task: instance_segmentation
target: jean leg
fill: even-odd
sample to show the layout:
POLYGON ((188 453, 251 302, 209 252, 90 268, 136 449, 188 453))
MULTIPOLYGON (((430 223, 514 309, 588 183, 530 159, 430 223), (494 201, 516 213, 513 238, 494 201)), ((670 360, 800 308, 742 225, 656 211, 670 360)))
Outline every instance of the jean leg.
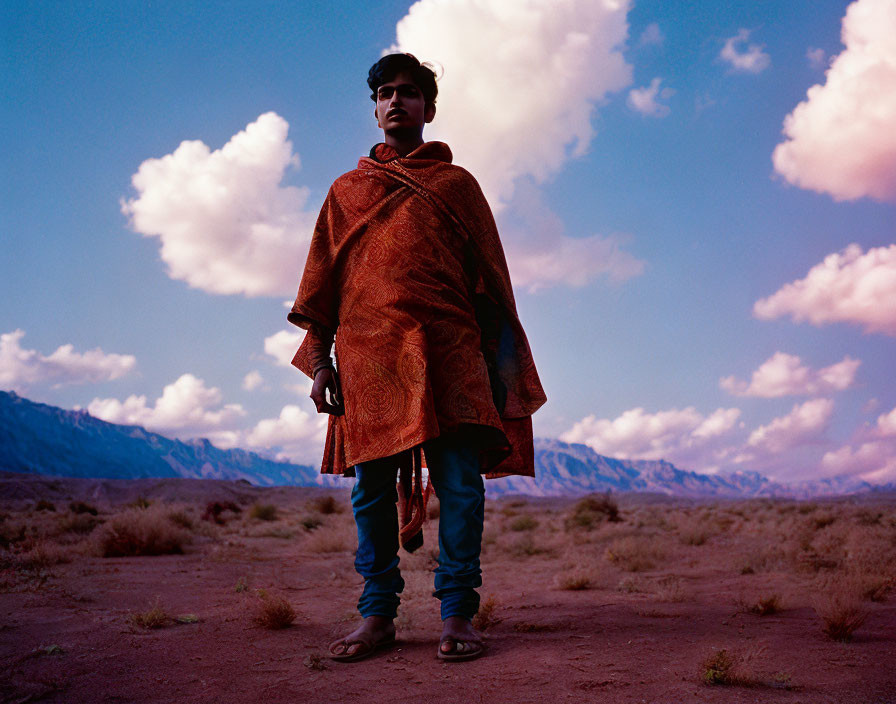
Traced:
POLYGON ((441 436, 424 445, 429 474, 440 502, 438 567, 435 572, 435 596, 441 600, 441 616, 443 620, 451 616, 460 616, 471 620, 478 610, 480 597, 476 590, 481 584, 480 554, 484 520, 484 482, 479 470, 478 447, 455 436, 441 436))
POLYGON ((356 571, 365 579, 363 591, 358 603, 358 608, 363 618, 374 614, 395 619, 400 601, 399 595, 404 589, 404 579, 400 576, 398 550, 399 545, 396 484, 397 478, 397 466, 393 458, 383 458, 354 466, 357 480, 351 493, 352 507, 358 534, 358 548, 354 563, 356 571))

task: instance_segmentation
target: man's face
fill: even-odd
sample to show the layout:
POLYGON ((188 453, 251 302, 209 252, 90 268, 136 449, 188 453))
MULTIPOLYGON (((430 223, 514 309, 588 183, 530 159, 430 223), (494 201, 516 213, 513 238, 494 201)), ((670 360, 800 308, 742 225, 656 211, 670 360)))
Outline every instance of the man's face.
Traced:
POLYGON ((388 133, 392 131, 408 131, 421 132, 425 123, 432 121, 435 113, 435 106, 426 104, 422 93, 409 74, 402 71, 390 81, 378 87, 375 114, 378 126, 388 133))

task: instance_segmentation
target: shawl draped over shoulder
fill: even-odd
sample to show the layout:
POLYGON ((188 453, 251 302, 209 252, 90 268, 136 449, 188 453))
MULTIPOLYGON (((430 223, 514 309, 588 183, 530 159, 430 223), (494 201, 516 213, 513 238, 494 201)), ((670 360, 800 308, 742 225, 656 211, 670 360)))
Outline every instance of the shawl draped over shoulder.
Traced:
POLYGON ((451 150, 442 142, 426 142, 403 158, 382 142, 330 187, 316 224, 298 293, 287 320, 308 331, 291 364, 313 379, 310 354, 316 328, 335 332, 334 351, 345 415, 329 415, 321 473, 353 475, 355 464, 420 448, 423 442, 449 432, 471 433, 480 449, 480 470, 487 479, 511 474, 535 476, 531 416, 546 400, 517 311, 506 261, 492 213, 475 178, 463 168, 452 164, 451 150))

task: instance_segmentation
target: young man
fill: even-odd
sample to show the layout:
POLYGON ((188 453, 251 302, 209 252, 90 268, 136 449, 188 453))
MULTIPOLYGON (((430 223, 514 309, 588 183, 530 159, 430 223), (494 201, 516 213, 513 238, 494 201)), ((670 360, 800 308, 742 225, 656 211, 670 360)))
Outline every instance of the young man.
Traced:
POLYGON ((484 645, 470 623, 479 606, 480 560, 484 499, 483 479, 511 474, 535 476, 531 415, 546 401, 517 312, 503 251, 488 204, 473 176, 451 162, 451 150, 442 142, 423 142, 422 128, 435 117, 437 88, 434 73, 410 54, 394 54, 382 58, 370 69, 368 80, 384 141, 332 185, 317 221, 298 294, 287 320, 308 331, 292 363, 313 379, 311 395, 319 412, 330 414, 321 472, 356 476, 351 501, 359 535, 355 566, 366 582, 357 607, 364 619, 359 628, 329 646, 332 659, 357 661, 395 640, 394 620, 404 585, 399 569, 398 544, 410 551, 420 547, 430 485, 440 500, 439 555, 434 594, 440 599, 443 628, 437 655, 444 660, 467 660, 481 655, 484 645), (430 482, 424 490, 421 472, 424 457, 430 482), (338 373, 329 354, 334 338, 338 373))

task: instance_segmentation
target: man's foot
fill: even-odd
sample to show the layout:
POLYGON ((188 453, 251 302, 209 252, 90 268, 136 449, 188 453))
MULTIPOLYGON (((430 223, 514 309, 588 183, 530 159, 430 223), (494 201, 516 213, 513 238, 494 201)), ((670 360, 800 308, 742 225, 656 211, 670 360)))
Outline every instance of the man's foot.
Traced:
POLYGON ((475 659, 483 653, 484 647, 481 637, 472 626, 470 621, 462 617, 454 616, 443 620, 443 630, 437 656, 441 659, 447 661, 459 661, 475 659))
POLYGON ((363 659, 371 655, 379 648, 395 642, 395 627, 392 619, 382 616, 368 616, 355 631, 329 645, 329 654, 331 659, 343 662, 351 662, 363 659))

